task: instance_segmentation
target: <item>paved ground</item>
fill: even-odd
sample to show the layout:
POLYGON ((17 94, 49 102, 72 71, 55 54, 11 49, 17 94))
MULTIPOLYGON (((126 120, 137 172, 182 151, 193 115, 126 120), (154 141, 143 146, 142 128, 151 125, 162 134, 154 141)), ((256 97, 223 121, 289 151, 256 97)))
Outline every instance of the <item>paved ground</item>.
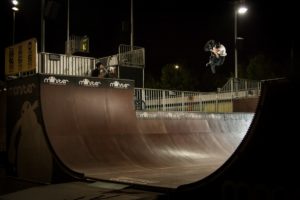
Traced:
POLYGON ((40 185, 41 184, 30 183, 32 182, 18 180, 14 178, 5 176, 5 172, 3 166, 1 166, 0 169, 0 195, 2 195, 18 191, 24 189, 40 185))
POLYGON ((0 200, 17 200, 32 199, 55 200, 96 199, 108 199, 113 200, 117 199, 128 200, 136 200, 141 199, 145 200, 164 199, 168 199, 165 195, 160 193, 135 189, 134 189, 127 185, 123 184, 117 184, 101 182, 94 182, 90 183, 84 182, 72 182, 46 185, 44 184, 35 183, 23 180, 19 180, 15 178, 6 176, 5 170, 3 165, 1 163, 0 168, 0 200))

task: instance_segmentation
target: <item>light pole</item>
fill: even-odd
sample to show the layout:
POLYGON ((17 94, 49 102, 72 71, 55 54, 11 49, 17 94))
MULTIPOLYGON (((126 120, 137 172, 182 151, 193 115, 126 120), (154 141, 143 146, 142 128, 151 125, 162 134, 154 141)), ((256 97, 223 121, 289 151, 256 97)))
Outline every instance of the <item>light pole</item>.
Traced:
MULTIPOLYGON (((44 53, 45 51, 45 0, 41 0, 41 52, 44 53)), ((43 63, 42 61, 42 65, 43 66, 43 63)), ((42 69, 44 68, 42 67, 42 69)), ((42 58, 43 60, 43 57, 42 58)))
POLYGON ((237 55, 237 10, 235 7, 234 16, 234 43, 235 55, 234 59, 235 69, 235 79, 239 78, 238 77, 238 70, 237 55))
POLYGON ((237 35, 237 18, 238 14, 244 14, 246 13, 248 9, 244 5, 240 4, 241 5, 235 5, 234 14, 234 40, 235 56, 235 61, 234 59, 235 67, 235 79, 239 78, 238 77, 238 55, 237 44, 237 40, 239 39, 237 35))
POLYGON ((18 0, 11 0, 13 13, 13 23, 12 38, 12 43, 14 46, 15 42, 15 22, 16 12, 20 11, 19 10, 18 6, 19 4, 18 0))
POLYGON ((133 0, 131 0, 131 35, 130 40, 131 50, 133 50, 134 40, 134 29, 133 25, 134 27, 133 20, 133 0))
POLYGON ((70 35, 69 31, 70 29, 70 0, 67 0, 67 46, 66 53, 69 57, 71 53, 70 48, 70 37, 69 39, 70 35))

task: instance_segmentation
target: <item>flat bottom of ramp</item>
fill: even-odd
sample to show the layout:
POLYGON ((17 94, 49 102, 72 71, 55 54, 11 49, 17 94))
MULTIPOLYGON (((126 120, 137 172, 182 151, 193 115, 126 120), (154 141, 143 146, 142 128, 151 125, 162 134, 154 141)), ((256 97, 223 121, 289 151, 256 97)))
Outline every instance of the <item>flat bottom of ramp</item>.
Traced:
POLYGON ((74 182, 55 184, 44 186, 35 187, 0 196, 0 200, 17 200, 32 199, 55 200, 79 200, 102 199, 108 199, 113 200, 120 199, 124 200, 155 199, 160 199, 164 195, 159 193, 134 189, 130 188, 130 185, 122 184, 108 183, 99 181, 101 182, 86 183, 82 182, 74 182))

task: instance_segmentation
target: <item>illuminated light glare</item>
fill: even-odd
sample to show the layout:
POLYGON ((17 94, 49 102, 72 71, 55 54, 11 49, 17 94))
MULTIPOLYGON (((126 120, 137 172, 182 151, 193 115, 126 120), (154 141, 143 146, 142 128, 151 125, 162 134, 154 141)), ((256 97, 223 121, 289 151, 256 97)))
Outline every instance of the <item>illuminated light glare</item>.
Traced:
POLYGON ((175 69, 179 69, 179 66, 177 65, 175 65, 175 69))
POLYGON ((11 1, 14 6, 16 6, 20 3, 16 0, 13 0, 11 1))
POLYGON ((19 11, 19 8, 15 7, 12 7, 12 10, 15 11, 19 11))
POLYGON ((242 14, 246 13, 248 9, 247 8, 243 6, 242 8, 241 6, 238 10, 238 13, 241 14, 242 14))
POLYGON ((161 150, 160 153, 161 153, 169 155, 173 155, 173 156, 189 158, 198 159, 209 158, 209 155, 206 153, 193 152, 184 150, 164 149, 166 150, 161 150))

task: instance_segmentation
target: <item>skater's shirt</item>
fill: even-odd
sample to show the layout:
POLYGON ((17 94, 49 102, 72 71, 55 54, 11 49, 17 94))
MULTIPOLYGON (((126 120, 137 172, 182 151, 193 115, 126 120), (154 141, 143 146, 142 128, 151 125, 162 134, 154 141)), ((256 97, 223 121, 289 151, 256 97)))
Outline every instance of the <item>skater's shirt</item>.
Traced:
POLYGON ((227 55, 226 51, 226 47, 225 49, 224 45, 221 44, 217 46, 214 46, 212 50, 210 51, 215 54, 216 57, 222 56, 226 56, 227 55))

